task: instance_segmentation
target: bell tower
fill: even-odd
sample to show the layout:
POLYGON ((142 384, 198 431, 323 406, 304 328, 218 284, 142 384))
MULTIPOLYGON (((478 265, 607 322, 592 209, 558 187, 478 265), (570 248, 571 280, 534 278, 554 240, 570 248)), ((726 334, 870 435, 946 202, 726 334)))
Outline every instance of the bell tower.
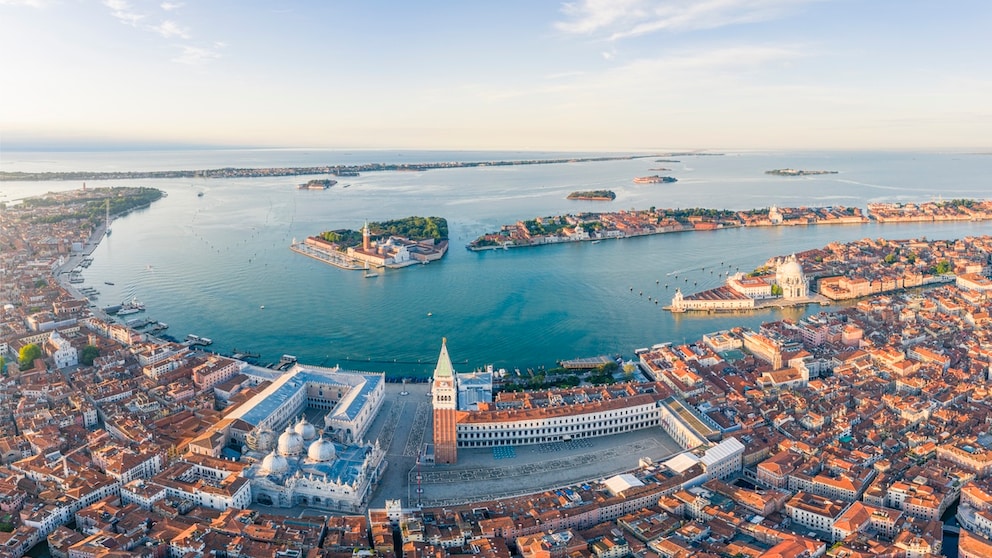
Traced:
POLYGON ((433 378, 432 391, 432 398, 434 425, 433 437, 435 450, 435 462, 453 464, 457 459, 457 378, 454 372, 446 346, 446 338, 442 340, 442 345, 433 378))

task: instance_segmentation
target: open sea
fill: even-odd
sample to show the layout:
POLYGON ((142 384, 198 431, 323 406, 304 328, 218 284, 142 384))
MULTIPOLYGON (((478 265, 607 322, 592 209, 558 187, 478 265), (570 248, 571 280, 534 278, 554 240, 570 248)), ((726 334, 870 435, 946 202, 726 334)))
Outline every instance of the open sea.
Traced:
MULTIPOLYGON (((632 239, 472 253, 463 246, 479 235, 520 219, 582 211, 697 207, 739 209, 839 205, 865 207, 868 202, 990 197, 991 155, 959 153, 859 152, 734 152, 719 156, 676 156, 678 163, 656 163, 653 158, 618 161, 369 173, 342 179, 326 191, 300 191, 295 186, 313 177, 92 181, 86 186, 151 186, 169 194, 149 207, 112 222, 113 233, 97 246, 83 285, 99 290, 99 307, 138 297, 148 308, 142 316, 170 324, 169 334, 180 339, 190 333, 213 338, 212 350, 260 352, 262 362, 272 362, 288 352, 305 363, 418 377, 430 376, 444 336, 457 370, 466 371, 490 364, 510 370, 552 366, 558 360, 618 353, 630 357, 635 349, 667 341, 693 341, 707 332, 785 318, 796 319, 818 307, 722 315, 674 315, 662 310, 678 286, 689 293, 720 285, 720 273, 751 270, 772 257, 864 237, 941 239, 992 233, 992 223, 860 225, 742 229, 660 235, 632 239), (374 278, 332 267, 288 250, 291 242, 329 229, 360 228, 365 220, 379 221, 413 215, 446 217, 452 246, 443 261, 399 270, 385 270, 374 278), (568 201, 569 191, 610 188, 618 194, 614 202, 568 201), (778 178, 763 171, 782 168, 840 171, 834 175, 778 178), (654 174, 676 176, 674 184, 632 184, 633 177, 654 174)), ((5 171, 162 170, 406 162, 510 160, 596 156, 588 153, 304 150, 300 149, 127 152, 4 152, 0 166, 5 171)), ((80 182, 2 182, 0 202, 83 186, 80 182)))

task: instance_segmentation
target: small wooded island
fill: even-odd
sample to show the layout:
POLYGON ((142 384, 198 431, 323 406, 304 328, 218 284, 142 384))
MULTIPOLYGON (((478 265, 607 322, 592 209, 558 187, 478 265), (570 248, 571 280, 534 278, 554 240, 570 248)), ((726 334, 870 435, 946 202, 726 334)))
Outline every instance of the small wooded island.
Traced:
MULTIPOLYGON (((441 258, 446 252, 448 245, 448 226, 445 218, 412 216, 406 218, 375 223, 368 223, 359 231, 347 229, 330 230, 308 238, 302 243, 293 242, 291 249, 299 253, 344 269, 395 268, 403 267, 419 263, 425 264, 441 258)), ((366 276, 375 276, 367 272, 366 276)))
POLYGON ((808 170, 784 168, 786 169, 776 169, 765 171, 765 174, 780 176, 799 176, 814 175, 835 174, 839 171, 823 170, 808 170))
POLYGON ((610 201, 615 200, 616 196, 615 192, 608 190, 595 190, 591 191, 579 191, 571 192, 566 199, 573 200, 604 201, 610 201))
POLYGON ((337 184, 337 181, 332 179, 312 179, 305 183, 299 185, 297 189, 306 190, 325 190, 337 184))

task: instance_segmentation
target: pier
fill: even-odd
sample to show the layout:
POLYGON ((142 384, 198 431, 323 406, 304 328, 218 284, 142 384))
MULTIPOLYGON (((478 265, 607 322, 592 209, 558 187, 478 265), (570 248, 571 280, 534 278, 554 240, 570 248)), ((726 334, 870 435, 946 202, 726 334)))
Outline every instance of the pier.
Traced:
POLYGON ((365 263, 346 256, 342 254, 325 251, 316 249, 303 243, 295 243, 290 245, 290 249, 298 253, 345 270, 363 270, 367 267, 365 263))

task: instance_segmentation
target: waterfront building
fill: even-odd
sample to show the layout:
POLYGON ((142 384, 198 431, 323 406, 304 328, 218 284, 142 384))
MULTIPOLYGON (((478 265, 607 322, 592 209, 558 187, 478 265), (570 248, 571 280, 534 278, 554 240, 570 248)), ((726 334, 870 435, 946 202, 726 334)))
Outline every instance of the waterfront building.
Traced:
POLYGON ((964 273, 956 276, 955 280, 957 286, 963 289, 978 291, 984 293, 992 292, 992 280, 985 276, 979 273, 964 273))
POLYGON ((763 276, 753 277, 738 273, 728 278, 725 285, 690 295, 684 294, 677 288, 669 308, 673 312, 700 311, 722 311, 749 310, 756 307, 756 301, 775 298, 779 296, 786 301, 803 300, 809 296, 809 282, 795 254, 783 259, 775 260, 775 276, 763 276), (782 289, 779 295, 774 294, 775 287, 782 289))
POLYGON ((958 552, 959 558, 986 558, 992 555, 992 540, 983 536, 971 533, 967 530, 961 529, 958 545, 958 552))

